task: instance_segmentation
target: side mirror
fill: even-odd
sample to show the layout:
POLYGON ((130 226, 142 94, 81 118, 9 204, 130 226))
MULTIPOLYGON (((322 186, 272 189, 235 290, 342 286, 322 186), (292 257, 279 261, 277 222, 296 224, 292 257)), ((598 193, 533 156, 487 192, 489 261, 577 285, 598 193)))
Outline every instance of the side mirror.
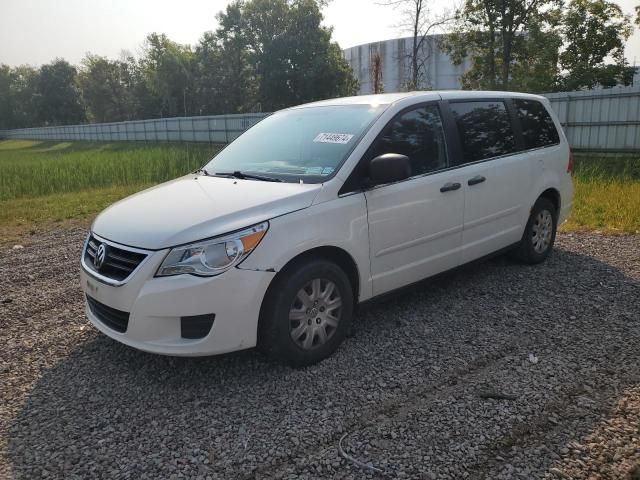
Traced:
POLYGON ((411 177, 411 170, 410 159, 405 155, 392 153, 388 153, 376 157, 372 159, 369 165, 369 176, 372 185, 376 185, 395 182, 411 177))

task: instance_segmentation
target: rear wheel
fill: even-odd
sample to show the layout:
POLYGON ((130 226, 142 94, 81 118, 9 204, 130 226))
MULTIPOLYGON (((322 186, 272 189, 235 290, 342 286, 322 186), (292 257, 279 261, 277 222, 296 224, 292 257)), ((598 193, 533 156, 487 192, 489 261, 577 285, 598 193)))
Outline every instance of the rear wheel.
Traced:
POLYGON ((554 204, 546 198, 542 197, 536 201, 533 207, 522 238, 513 253, 516 258, 521 261, 528 264, 534 264, 539 263, 545 260, 551 252, 555 239, 557 227, 557 213, 554 204))
POLYGON ((349 328, 353 312, 354 294, 347 276, 341 268, 334 263, 323 259, 314 259, 295 265, 283 272, 269 291, 262 314, 259 341, 262 348, 267 354, 294 366, 306 366, 320 361, 335 351, 344 339, 349 328))

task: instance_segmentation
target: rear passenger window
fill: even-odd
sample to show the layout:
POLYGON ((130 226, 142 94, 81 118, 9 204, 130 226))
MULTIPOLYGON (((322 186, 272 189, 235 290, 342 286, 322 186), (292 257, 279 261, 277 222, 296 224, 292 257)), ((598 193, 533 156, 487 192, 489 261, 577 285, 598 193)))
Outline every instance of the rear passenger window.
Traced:
POLYGON ((447 160, 444 134, 440 114, 437 106, 431 105, 416 108, 401 114, 392 120, 385 128, 382 134, 376 141, 371 158, 387 153, 395 153, 408 156, 411 162, 412 176, 419 175, 442 169, 447 167, 447 160))
POLYGON ((525 149, 529 149, 542 147, 559 143, 559 135, 551 117, 545 107, 539 101, 531 100, 515 99, 514 104, 521 123, 525 149))
POLYGON ((468 102, 454 102, 449 104, 457 124, 462 144, 464 163, 472 162, 515 152, 515 138, 506 107, 502 101, 470 101, 468 102))

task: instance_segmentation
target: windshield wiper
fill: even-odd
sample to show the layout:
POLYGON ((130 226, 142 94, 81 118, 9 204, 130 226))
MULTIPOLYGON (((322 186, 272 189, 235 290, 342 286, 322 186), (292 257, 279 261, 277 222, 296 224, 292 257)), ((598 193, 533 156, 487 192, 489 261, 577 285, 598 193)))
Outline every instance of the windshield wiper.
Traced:
POLYGON ((239 171, 232 172, 216 172, 212 175, 219 176, 226 176, 241 179, 250 179, 263 181, 274 182, 282 182, 282 180, 278 178, 247 173, 239 171))

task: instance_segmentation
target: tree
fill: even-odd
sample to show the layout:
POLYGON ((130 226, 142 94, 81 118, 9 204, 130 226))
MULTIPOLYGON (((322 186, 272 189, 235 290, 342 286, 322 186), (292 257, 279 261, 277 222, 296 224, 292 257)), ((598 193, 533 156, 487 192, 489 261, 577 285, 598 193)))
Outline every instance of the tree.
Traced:
POLYGON ((82 68, 79 73, 79 84, 91 119, 98 122, 108 122, 129 120, 135 118, 135 113, 131 108, 134 103, 131 81, 127 63, 123 61, 113 61, 104 57, 88 54, 82 61, 82 68))
POLYGON ((172 41, 164 34, 151 33, 147 37, 143 49, 143 57, 140 62, 140 66, 143 70, 148 89, 160 99, 161 105, 160 116, 166 116, 189 115, 193 113, 193 57, 190 47, 181 45, 172 41))
POLYGON ((20 128, 33 126, 38 123, 34 102, 36 98, 35 85, 35 79, 37 75, 37 71, 31 67, 26 65, 20 66, 13 68, 7 65, 0 65, 0 129, 20 128))
POLYGON ((12 99, 13 113, 13 120, 14 128, 31 127, 38 124, 38 117, 36 101, 38 97, 36 90, 36 82, 38 75, 38 71, 32 67, 27 65, 22 65, 12 69, 12 80, 10 94, 12 99))
POLYGON ((248 38, 244 35, 243 2, 235 1, 227 6, 226 11, 218 13, 217 17, 219 25, 216 35, 220 43, 220 68, 217 74, 222 95, 222 101, 219 113, 237 113, 258 110, 257 99, 257 91, 258 87, 255 69, 251 64, 248 43, 248 38))
MULTIPOLYGON (((528 71, 525 64, 529 61, 527 53, 539 53, 558 46, 557 37, 552 34, 559 18, 558 9, 562 0, 466 0, 462 9, 458 12, 454 32, 443 41, 444 49, 453 56, 454 62, 460 63, 464 57, 471 57, 471 68, 463 77, 463 86, 475 88, 502 89, 506 90, 514 88, 522 79, 514 78, 514 73, 528 71), (519 62, 519 68, 513 68, 519 62)), ((556 77, 556 67, 548 58, 543 62, 537 64, 538 73, 544 76, 556 77)))
POLYGON ((617 4, 606 0, 571 0, 564 15, 562 31, 565 39, 565 49, 560 55, 560 65, 565 73, 563 80, 564 88, 571 90, 593 87, 597 85, 612 86, 624 81, 627 68, 624 56, 624 43, 633 31, 630 22, 617 4), (614 60, 614 65, 606 65, 605 60, 609 57, 614 60))
POLYGON ((35 86, 35 93, 34 97, 40 123, 47 125, 61 125, 79 123, 86 119, 85 110, 77 80, 77 72, 76 68, 63 59, 56 59, 52 63, 42 66, 34 80, 35 86))
POLYGON ((354 94, 357 90, 357 83, 348 64, 344 59, 338 45, 331 41, 331 29, 321 26, 322 16, 319 3, 313 0, 250 0, 246 2, 235 2, 233 10, 220 14, 221 30, 218 35, 224 35, 226 30, 232 31, 239 45, 246 45, 247 59, 257 81, 257 99, 262 109, 269 111, 300 103, 333 97, 354 94))
POLYGON ((382 69, 382 59, 380 54, 377 50, 372 56, 369 72, 370 74, 370 79, 372 87, 372 93, 377 94, 384 93, 384 89, 382 69))
POLYGON ((428 36, 438 31, 453 20, 453 15, 447 10, 438 15, 434 15, 429 9, 428 0, 390 0, 382 4, 401 9, 402 21, 398 26, 403 30, 411 32, 412 36, 412 43, 410 52, 404 57, 408 60, 408 71, 406 87, 409 91, 424 87, 428 82, 429 73, 427 69, 427 61, 431 56, 431 46, 428 42, 428 36))
POLYGON ((217 113, 220 109, 223 97, 223 93, 220 80, 222 64, 221 59, 221 50, 218 39, 213 32, 206 32, 199 41, 194 50, 194 80, 195 112, 200 115, 204 114, 217 113))
POLYGON ((144 63, 144 59, 136 59, 130 52, 123 51, 120 56, 121 74, 121 78, 126 90, 129 94, 127 109, 129 119, 144 119, 162 117, 162 99, 152 91, 148 82, 144 63))
POLYGON ((13 112, 13 107, 11 95, 12 74, 11 69, 8 65, 0 64, 0 129, 6 129, 10 128, 14 125, 13 112))
POLYGON ((35 125, 37 121, 36 101, 37 97, 36 84, 39 72, 34 68, 28 65, 22 65, 14 68, 12 74, 12 80, 11 93, 14 103, 14 119, 17 125, 21 127, 30 127, 35 125))
POLYGON ((331 40, 332 30, 321 25, 322 19, 320 8, 326 4, 325 0, 236 0, 228 4, 224 12, 218 13, 219 27, 215 32, 206 32, 194 48, 176 43, 163 34, 151 33, 146 38, 140 58, 124 53, 116 60, 89 54, 83 60, 79 70, 60 58, 36 70, 29 67, 12 68, 0 65, 0 127, 10 127, 69 124, 87 120, 101 122, 162 117, 272 110, 295 104, 356 93, 358 86, 339 46, 331 40))
POLYGON ((545 29, 536 23, 532 22, 520 47, 515 49, 514 58, 509 85, 510 90, 529 92, 536 92, 540 93, 556 91, 560 89, 559 73, 558 69, 559 53, 563 43, 563 39, 556 27, 560 24, 560 10, 555 10, 557 17, 549 23, 553 26, 545 29))

